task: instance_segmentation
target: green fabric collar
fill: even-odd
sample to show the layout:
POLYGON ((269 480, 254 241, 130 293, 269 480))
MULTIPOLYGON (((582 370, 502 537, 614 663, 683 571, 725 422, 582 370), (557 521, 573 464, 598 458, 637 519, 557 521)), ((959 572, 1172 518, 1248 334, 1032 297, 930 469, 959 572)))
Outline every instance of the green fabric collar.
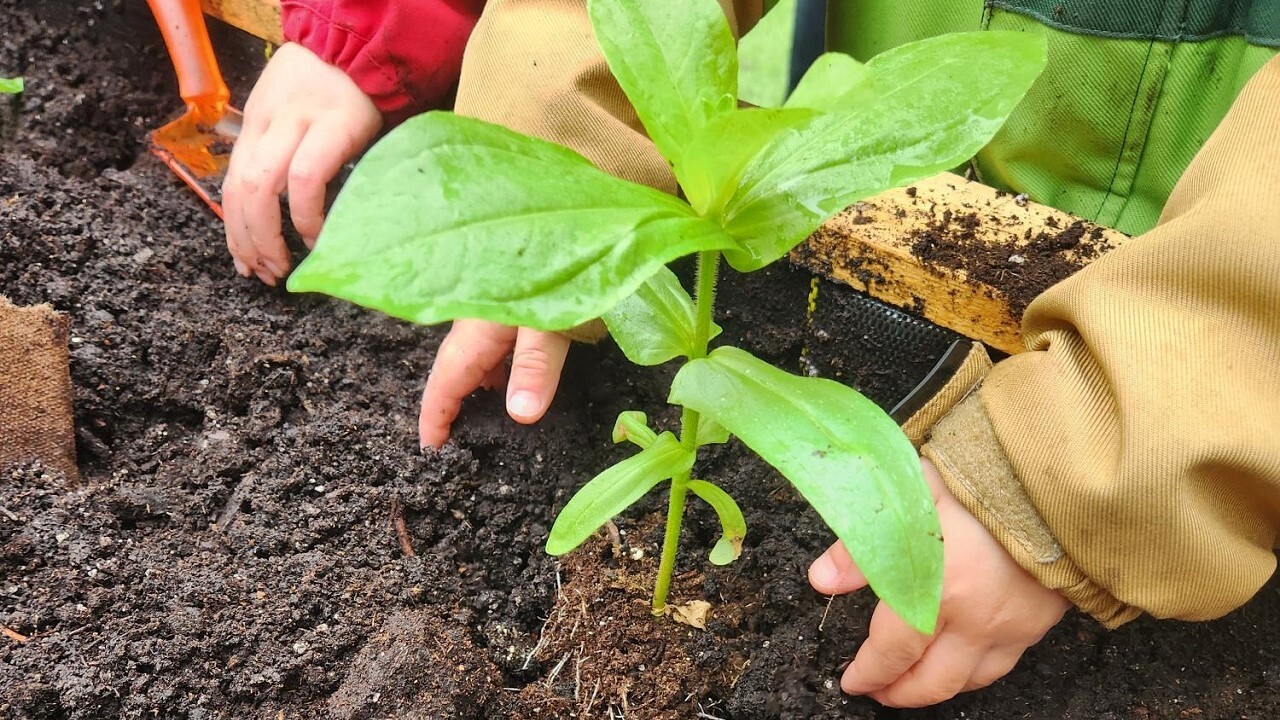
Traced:
POLYGON ((1167 41, 1196 41, 1231 35, 1242 36, 1251 44, 1280 48, 1280 0, 1108 0, 1102 3, 1095 0, 989 0, 989 6, 1029 16, 1048 26, 1064 31, 1105 37, 1167 41))

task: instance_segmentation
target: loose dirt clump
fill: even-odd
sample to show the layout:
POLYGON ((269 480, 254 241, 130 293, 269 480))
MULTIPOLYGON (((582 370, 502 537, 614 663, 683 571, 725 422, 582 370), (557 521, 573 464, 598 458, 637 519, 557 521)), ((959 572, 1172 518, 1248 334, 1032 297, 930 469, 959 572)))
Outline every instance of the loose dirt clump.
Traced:
POLYGON ((1111 248, 1100 227, 1083 220, 1075 220, 1065 228, 1052 227, 1040 232, 1026 231, 1021 244, 1014 248, 984 242, 978 230, 982 223, 992 221, 989 217, 976 212, 945 210, 925 228, 914 232, 911 237, 913 254, 928 266, 964 271, 970 279, 1001 289, 1015 317, 1019 317, 1034 298, 1046 289, 1076 272, 1111 248))

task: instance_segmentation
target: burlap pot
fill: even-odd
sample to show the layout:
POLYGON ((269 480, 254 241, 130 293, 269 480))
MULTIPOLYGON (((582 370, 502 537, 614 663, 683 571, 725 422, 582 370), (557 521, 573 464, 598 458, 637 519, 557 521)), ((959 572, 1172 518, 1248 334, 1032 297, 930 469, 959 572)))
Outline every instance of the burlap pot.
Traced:
POLYGON ((49 306, 17 307, 0 295, 0 469, 16 462, 40 461, 46 466, 61 472, 74 482, 78 479, 68 353, 69 319, 49 306))

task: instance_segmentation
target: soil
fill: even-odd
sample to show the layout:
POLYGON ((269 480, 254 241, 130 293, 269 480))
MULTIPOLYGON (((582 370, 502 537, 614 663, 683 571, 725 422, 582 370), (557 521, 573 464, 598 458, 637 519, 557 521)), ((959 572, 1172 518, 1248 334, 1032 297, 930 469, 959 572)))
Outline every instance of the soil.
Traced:
POLYGON ((1032 300, 1048 288, 1071 275, 1112 248, 1097 225, 1077 219, 1065 227, 1058 227, 1056 220, 1050 218, 1051 225, 1038 232, 1027 231, 1023 244, 1012 255, 1007 248, 984 242, 978 228, 984 222, 992 222, 993 215, 966 210, 955 212, 946 210, 936 215, 928 226, 916 232, 912 239, 912 251, 926 266, 964 271, 969 279, 1000 289, 1007 299, 1012 315, 1019 318, 1032 300))
MULTIPOLYGON (((610 344, 574 348, 559 397, 545 422, 526 428, 505 419, 499 398, 482 392, 467 404, 453 441, 440 452, 419 452, 414 437, 416 394, 442 330, 413 327, 339 302, 275 291, 233 275, 216 219, 144 149, 143 135, 177 107, 169 67, 141 2, 86 6, 1 0, 0 74, 26 74, 27 94, 0 102, 0 291, 19 304, 48 302, 69 315, 81 484, 74 486, 35 463, 2 469, 0 482, 0 717, 18 719, 183 718, 188 720, 331 718, 1267 718, 1280 707, 1279 650, 1270 637, 1280 618, 1280 587, 1273 580, 1253 601, 1221 621, 1199 624, 1134 622, 1113 633, 1072 613, 1000 683, 934 708, 900 712, 839 693, 837 675, 864 636, 874 600, 865 593, 829 601, 808 588, 804 568, 831 540, 830 533, 781 478, 735 444, 711 449, 699 469, 738 497, 749 520, 743 558, 724 569, 705 562, 719 525, 704 507, 689 511, 674 599, 713 603, 706 631, 648 617, 647 598, 661 532, 661 496, 649 497, 584 549, 557 562, 541 549, 555 510, 598 469, 624 455, 606 439, 618 411, 639 407, 665 427, 677 421, 664 401, 671 368, 633 370, 610 344)), ((724 337, 784 367, 843 378, 889 405, 930 365, 936 347, 876 368, 883 342, 851 324, 858 312, 841 287, 822 282, 815 313, 807 312, 812 278, 798 269, 777 268, 722 287, 724 337)), ((231 78, 240 98, 248 80, 231 78)))

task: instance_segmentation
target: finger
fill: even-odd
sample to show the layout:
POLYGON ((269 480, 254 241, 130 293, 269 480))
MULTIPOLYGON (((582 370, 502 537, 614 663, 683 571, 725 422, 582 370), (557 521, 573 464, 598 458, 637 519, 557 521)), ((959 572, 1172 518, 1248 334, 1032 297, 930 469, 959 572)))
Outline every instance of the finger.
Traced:
POLYGON ((944 489, 944 484, 940 474, 934 463, 927 458, 921 456, 920 460, 923 474, 931 492, 932 500, 936 506, 939 502, 944 489))
POLYGON ((562 334, 521 328, 516 339, 507 389, 507 407, 509 415, 518 422, 528 424, 538 421, 545 413, 555 394, 571 341, 562 334))
POLYGON ((986 648, 954 633, 945 633, 936 637, 926 650, 920 660, 895 681, 880 690, 870 693, 871 697, 881 703, 893 707, 922 707, 939 703, 952 698, 965 689, 977 666, 984 657, 986 648))
POLYGON ((235 141, 229 161, 227 173, 223 183, 221 200, 224 213, 224 229, 227 247, 238 274, 248 278, 252 273, 245 259, 251 249, 246 227, 243 218, 243 194, 240 189, 240 179, 243 172, 242 168, 247 158, 252 156, 258 135, 246 131, 235 141))
POLYGON ((439 348, 423 392, 419 420, 420 443, 422 447, 441 447, 448 438, 451 425, 458 415, 463 400, 483 383, 494 368, 500 366, 510 352, 516 340, 516 328, 475 320, 457 320, 439 348))
POLYGON ((849 593, 866 586, 868 581, 856 565, 842 542, 836 542, 821 556, 811 564, 808 573, 810 583, 818 592, 829 595, 849 593))
POLYGON ((485 390, 502 390, 506 388, 508 374, 508 370, 504 363, 501 362, 490 371, 480 383, 480 387, 485 390))
POLYGON ((290 214, 295 228, 309 247, 313 246, 322 226, 327 185, 337 174, 343 163, 360 151, 361 141, 349 130, 332 123, 312 125, 299 145, 290 164, 287 178, 290 214))
POLYGON ((301 121, 288 119, 272 124, 254 147, 254 156, 245 164, 240 186, 243 211, 242 222, 249 240, 250 252, 240 258, 267 284, 274 286, 277 280, 287 274, 290 263, 281 228, 279 197, 286 187, 286 178, 291 159, 301 142, 306 126, 301 121))
POLYGON ((931 638, 909 627, 884 602, 880 602, 873 612, 867 639, 859 649, 852 663, 846 668, 841 681, 842 690, 850 694, 868 694, 879 690, 893 683, 920 659, 931 642, 931 638))
POLYGON ((1007 647, 992 649, 981 659, 965 686, 963 691, 967 691, 985 687, 1004 677, 1016 666, 1022 654, 1022 650, 1007 647))

